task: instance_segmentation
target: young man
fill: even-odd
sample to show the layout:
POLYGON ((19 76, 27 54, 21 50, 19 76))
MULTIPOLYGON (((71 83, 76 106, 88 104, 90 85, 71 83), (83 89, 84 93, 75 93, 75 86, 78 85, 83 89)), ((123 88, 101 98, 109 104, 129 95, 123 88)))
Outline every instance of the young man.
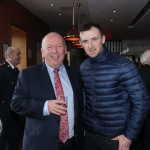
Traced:
POLYGON ((63 65, 63 61, 67 51, 64 39, 57 33, 53 32, 48 34, 43 38, 41 51, 45 61, 41 64, 35 66, 29 67, 21 71, 19 77, 17 85, 11 103, 11 108, 17 113, 26 117, 26 122, 24 134, 23 146, 23 150, 82 150, 82 143, 84 135, 83 132, 82 118, 83 102, 83 90, 81 77, 78 71, 68 66, 63 65), (57 96, 67 96, 68 98, 67 108, 64 107, 65 101, 57 100, 57 96))
POLYGON ((12 98, 12 95, 15 89, 15 86, 17 82, 19 71, 16 67, 19 63, 20 65, 21 53, 19 49, 19 48, 11 46, 10 48, 9 46, 5 52, 5 60, 0 67, 0 116, 1 124, 0 143, 0 149, 2 150, 6 150, 6 146, 8 150, 18 150, 18 143, 19 137, 18 139, 19 131, 19 115, 13 112, 10 107, 10 102, 12 98))
POLYGON ((80 38, 80 42, 86 53, 89 57, 82 63, 80 69, 84 85, 85 99, 86 97, 85 108, 83 113, 85 132, 86 130, 85 139, 85 150, 129 150, 132 140, 136 139, 148 110, 150 104, 150 100, 147 94, 145 87, 137 70, 135 66, 131 61, 120 55, 112 52, 107 49, 104 45, 105 41, 105 37, 102 32, 100 25, 91 21, 84 21, 81 25, 79 30, 80 38))

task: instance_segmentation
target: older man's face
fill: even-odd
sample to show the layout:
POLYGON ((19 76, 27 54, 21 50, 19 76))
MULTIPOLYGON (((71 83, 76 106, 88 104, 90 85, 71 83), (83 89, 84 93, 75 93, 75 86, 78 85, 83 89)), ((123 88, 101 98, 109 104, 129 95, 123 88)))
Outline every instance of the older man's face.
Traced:
POLYGON ((59 68, 61 65, 67 52, 65 44, 61 36, 56 33, 52 33, 48 35, 44 38, 41 50, 42 54, 42 55, 44 58, 46 63, 53 68, 59 68))

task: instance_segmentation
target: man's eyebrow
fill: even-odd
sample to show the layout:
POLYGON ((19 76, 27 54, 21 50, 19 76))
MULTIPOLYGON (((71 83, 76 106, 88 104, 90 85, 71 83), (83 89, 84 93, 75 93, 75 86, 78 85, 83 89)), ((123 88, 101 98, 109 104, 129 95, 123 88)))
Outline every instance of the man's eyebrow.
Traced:
POLYGON ((87 41, 89 40, 84 39, 86 40, 82 40, 81 42, 87 41))

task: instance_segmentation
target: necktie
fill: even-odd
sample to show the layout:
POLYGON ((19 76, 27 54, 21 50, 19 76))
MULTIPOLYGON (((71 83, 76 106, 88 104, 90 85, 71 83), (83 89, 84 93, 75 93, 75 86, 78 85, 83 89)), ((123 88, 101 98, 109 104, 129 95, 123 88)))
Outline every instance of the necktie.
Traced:
MULTIPOLYGON (((65 143, 69 137, 69 133, 68 120, 68 114, 66 113, 65 115, 61 115, 60 118, 60 125, 59 136, 59 140, 63 143, 65 143)), ((58 69, 54 69, 54 81, 55 85, 56 97, 60 96, 64 96, 64 94, 62 86, 58 72, 59 71, 58 69)))

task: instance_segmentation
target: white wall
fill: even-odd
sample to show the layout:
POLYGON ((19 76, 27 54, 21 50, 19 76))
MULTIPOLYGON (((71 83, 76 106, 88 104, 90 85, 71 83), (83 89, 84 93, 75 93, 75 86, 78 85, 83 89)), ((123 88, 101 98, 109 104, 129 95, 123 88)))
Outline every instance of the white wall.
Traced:
POLYGON ((140 39, 136 40, 124 40, 122 41, 123 49, 126 49, 128 46, 129 51, 123 55, 133 55, 140 56, 141 54, 142 53, 147 50, 150 49, 150 39, 143 39, 139 40, 140 39))

